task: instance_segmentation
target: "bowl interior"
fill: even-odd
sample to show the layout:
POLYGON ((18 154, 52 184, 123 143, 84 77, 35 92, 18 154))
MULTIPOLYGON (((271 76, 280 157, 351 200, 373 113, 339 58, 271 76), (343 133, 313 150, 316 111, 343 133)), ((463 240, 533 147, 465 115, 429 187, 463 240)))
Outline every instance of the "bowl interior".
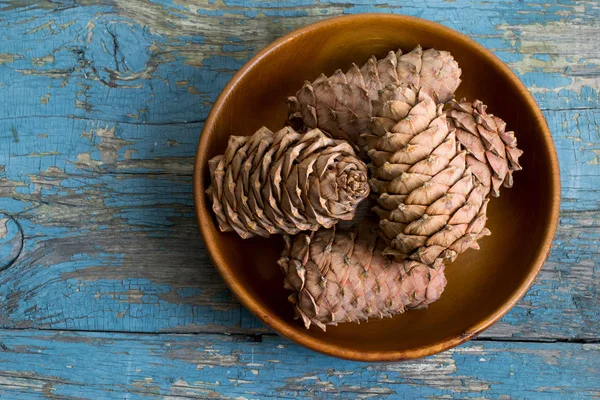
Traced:
POLYGON ((201 228, 214 260, 227 282, 248 308, 281 333, 315 349, 339 356, 357 359, 398 359, 426 355, 457 344, 488 326, 502 315, 522 296, 533 280, 547 254, 557 219, 558 185, 557 161, 551 138, 539 109, 514 75, 487 52, 462 35, 436 24, 399 16, 364 15, 332 20, 295 32, 267 48, 234 77, 213 110, 201 138, 196 171, 196 199, 201 228), (281 128, 286 118, 285 98, 299 89, 305 80, 313 80, 322 72, 330 74, 338 68, 345 70, 354 62, 361 66, 372 54, 383 58, 389 51, 399 48, 409 52, 416 44, 450 51, 461 66, 463 80, 456 98, 480 99, 489 106, 488 111, 506 120, 508 128, 516 132, 520 148, 525 152, 522 158, 523 171, 514 173, 515 183, 512 189, 501 189, 501 196, 490 201, 488 225, 493 235, 483 239, 479 251, 469 250, 447 268, 448 285, 440 300, 425 311, 414 311, 389 319, 372 321, 362 325, 348 324, 328 328, 326 334, 316 327, 308 331, 295 319, 282 284, 282 275, 276 262, 283 245, 281 238, 242 240, 234 234, 223 234, 218 231, 203 191, 209 184, 206 160, 224 151, 229 135, 250 135, 263 125, 273 130, 281 128))

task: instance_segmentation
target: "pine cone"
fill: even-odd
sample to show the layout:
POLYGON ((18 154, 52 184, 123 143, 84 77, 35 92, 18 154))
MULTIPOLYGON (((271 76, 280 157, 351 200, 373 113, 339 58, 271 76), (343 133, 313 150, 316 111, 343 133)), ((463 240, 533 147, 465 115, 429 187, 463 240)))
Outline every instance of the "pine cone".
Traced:
POLYGON ((373 103, 375 116, 371 126, 371 133, 363 136, 367 140, 373 177, 370 181, 372 190, 378 197, 378 204, 374 209, 380 217, 380 226, 384 236, 390 243, 384 254, 393 256, 398 260, 409 258, 429 265, 439 258, 453 260, 456 256, 470 248, 478 249, 477 240, 490 233, 485 227, 489 188, 478 181, 466 162, 466 151, 459 151, 454 131, 450 131, 441 106, 422 90, 418 91, 405 87, 382 90, 379 101, 373 103))
POLYGON ((472 103, 463 99, 459 102, 453 100, 450 108, 446 113, 448 117, 448 122, 451 129, 456 129, 456 137, 468 152, 466 159, 468 165, 483 184, 491 187, 492 194, 497 197, 501 184, 509 188, 513 186, 512 172, 523 169, 517 161, 524 152, 517 148, 517 141, 513 131, 505 132, 506 123, 501 119, 491 114, 486 113, 486 107, 479 99, 472 103))
POLYGON ((374 318, 390 317, 411 309, 425 308, 439 298, 446 284, 443 263, 438 260, 432 267, 413 261, 395 262, 381 255, 385 244, 373 230, 365 227, 336 232, 335 227, 331 229, 322 229, 316 232, 299 234, 295 238, 285 237, 286 246, 281 258, 278 262, 286 275, 284 283, 286 288, 295 292, 289 296, 289 301, 294 304, 297 317, 301 317, 307 329, 314 324, 325 330, 327 325, 336 325, 343 322, 359 322, 374 318))
POLYGON ((231 136, 225 154, 215 157, 209 161, 211 184, 205 193, 212 198, 214 213, 223 232, 234 230, 243 238, 281 233, 294 234, 304 230, 317 230, 320 226, 331 227, 340 220, 349 220, 353 218, 358 203, 368 196, 367 169, 364 163, 357 158, 351 146, 345 142, 331 139, 317 129, 304 134, 300 134, 288 127, 274 133, 263 127, 250 137, 231 136))
POLYGON ((412 52, 402 55, 401 50, 390 52, 386 58, 379 60, 372 56, 361 69, 355 63, 345 75, 340 69, 330 77, 322 75, 312 83, 308 82, 293 96, 288 98, 289 120, 292 126, 297 127, 320 128, 335 138, 348 140, 361 151, 364 143, 359 136, 367 131, 369 122, 373 114, 371 100, 378 99, 379 91, 388 86, 411 85, 421 89, 439 102, 448 102, 461 81, 460 78, 461 70, 449 52, 432 49, 423 51, 419 45, 412 52))

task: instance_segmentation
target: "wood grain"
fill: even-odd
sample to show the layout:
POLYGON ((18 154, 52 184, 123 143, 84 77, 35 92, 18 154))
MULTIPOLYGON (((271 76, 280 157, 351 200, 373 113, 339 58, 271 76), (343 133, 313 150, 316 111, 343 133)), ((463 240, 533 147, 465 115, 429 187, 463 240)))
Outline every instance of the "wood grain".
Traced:
MULTIPOLYGON (((478 0, 434 1, 288 1, 106 1, 41 1, 1 3, 0 10, 0 209, 22 230, 24 239, 19 257, 0 273, 0 325, 5 328, 21 328, 161 332, 225 332, 254 333, 267 331, 232 298, 209 261, 199 237, 193 214, 191 175, 196 143, 209 109, 225 84, 251 55, 290 30, 333 15, 377 11, 413 15, 436 21, 466 34, 493 51, 516 72, 532 92, 546 116, 556 144, 561 166, 563 214, 552 253, 534 286, 512 312, 484 334, 488 338, 519 340, 597 341, 600 321, 600 296, 597 283, 600 272, 600 160, 599 46, 596 39, 600 26, 600 4, 596 1, 483 2, 478 0)), ((484 379, 528 391, 530 383, 509 371, 510 355, 497 364, 501 373, 484 379)), ((567 370, 588 373, 589 353, 578 352, 582 344, 551 345, 546 348, 582 356, 581 364, 559 365, 567 370)), ((15 243, 0 228, 0 260, 9 259, 15 243)), ((41 385, 37 397, 47 396, 41 388, 47 383, 19 375, 20 381, 41 385)), ((556 372, 545 386, 552 389, 557 378, 572 375, 556 372)), ((161 377, 177 376, 173 367, 163 367, 161 377)), ((527 393, 559 398, 551 389, 527 393)), ((535 363, 530 377, 545 370, 545 364, 535 363)), ((335 368, 353 372, 353 364, 340 363, 335 368)), ((397 384, 389 386, 400 397, 403 393, 397 384)), ((13 358, 6 370, 13 369, 20 359, 13 358)), ((53 375, 67 377, 70 369, 53 375)), ((361 384, 357 377, 349 386, 361 384)), ((94 397, 81 391, 79 397, 94 397)))
POLYGON ((216 399, 369 398, 556 398, 583 399, 600 397, 600 346, 596 344, 545 343, 473 342, 435 356, 418 361, 378 364, 348 362, 323 356, 277 337, 264 337, 260 342, 251 337, 215 335, 155 335, 25 331, 1 331, 0 358, 4 366, 0 372, 0 396, 11 398, 82 398, 105 399, 126 397, 132 399, 155 397, 175 399, 212 398, 216 399))
MULTIPOLYGON (((0 88, 5 102, 12 97, 17 107, 4 107, 0 121, 1 189, 0 207, 19 222, 25 234, 24 250, 17 261, 0 276, 0 292, 8 300, 0 306, 0 319, 4 327, 31 327, 86 330, 240 332, 264 331, 260 324, 241 309, 221 282, 202 247, 192 215, 191 178, 193 157, 202 122, 183 122, 201 120, 227 79, 251 53, 273 38, 249 33, 262 29, 242 13, 243 7, 232 6, 231 13, 214 19, 215 7, 181 10, 189 19, 179 21, 181 31, 164 31, 162 16, 170 21, 176 17, 157 5, 142 7, 130 2, 114 16, 110 7, 75 6, 53 14, 57 4, 39 3, 38 8, 18 8, 4 12, 16 21, 30 21, 16 25, 4 19, 5 32, 11 25, 11 35, 1 43, 4 63, 0 67, 5 85, 0 88), (110 50, 112 39, 99 25, 116 34, 118 48, 131 58, 129 70, 113 75, 114 87, 107 86, 111 78, 93 75, 88 57, 97 58, 105 70, 118 69, 110 50), (163 51, 175 41, 206 51, 208 57, 193 61, 198 52, 163 51), (234 55, 214 55, 210 47, 220 40, 224 49, 236 48, 234 55), (31 46, 49 36, 54 39, 43 46, 31 46), (31 42, 28 46, 17 39, 21 32, 31 42), (152 59, 152 72, 139 77, 152 59), (61 20, 45 27, 58 14, 61 20), (248 28, 235 20, 247 20, 248 28), (120 38, 118 26, 126 30, 120 38)), ((600 203, 598 171, 598 112, 580 96, 598 87, 584 86, 581 94, 562 87, 563 103, 559 109, 530 81, 532 69, 522 62, 515 68, 532 88, 546 114, 557 145, 562 171, 564 220, 573 221, 560 229, 553 253, 537 283, 516 309, 485 335, 500 337, 596 338, 599 302, 579 303, 578 297, 599 298, 594 281, 598 274, 598 227, 589 221, 597 218, 600 203)), ((511 64, 509 54, 498 46, 503 43, 511 54, 530 54, 536 46, 512 43, 519 30, 510 28, 511 40, 490 39, 474 30, 486 30, 478 25, 467 31, 511 64)), ((588 19, 589 6, 569 9, 572 30, 584 32, 578 18, 588 19)), ((557 71, 551 59, 535 65, 548 87, 557 71)), ((276 16, 256 18, 278 36, 285 32, 276 16)), ((580 65, 598 73, 585 57, 593 57, 588 41, 583 42, 580 65)), ((317 17, 283 17, 287 24, 301 24, 317 17)), ((572 35, 556 39, 560 54, 567 50, 560 40, 574 41, 572 35)), ((302 10, 277 11, 281 14, 300 15, 302 10)), ((457 19, 449 26, 467 28, 457 19)), ((496 14, 484 7, 478 13, 496 14)), ((536 35, 549 27, 539 25, 536 35)), ((563 71, 565 83, 571 72, 563 71)), ((504 21, 507 26, 519 21, 504 21)))
MULTIPOLYGON (((111 210, 96 212, 96 218, 106 217, 105 228, 97 230, 79 222, 84 216, 74 214, 70 207, 43 205, 47 210, 61 208, 63 217, 52 221, 42 221, 34 214, 38 209, 24 213, 18 218, 25 230, 26 246, 24 256, 0 275, 0 292, 6 300, 1 306, 0 320, 4 327, 149 332, 209 332, 254 333, 266 331, 264 327, 244 310, 228 291, 206 255, 193 218, 172 217, 172 224, 146 233, 143 227, 124 228, 118 221, 108 222, 111 210), (53 223, 69 229, 87 231, 58 237, 46 236, 45 229, 53 230, 53 223), (125 254, 121 243, 128 243, 125 254)), ((598 317, 600 312, 597 282, 600 266, 598 212, 564 212, 551 254, 535 284, 521 302, 500 322, 484 333, 483 337, 499 338, 592 340, 597 338, 598 317)), ((159 207, 147 211, 161 212, 159 207)))

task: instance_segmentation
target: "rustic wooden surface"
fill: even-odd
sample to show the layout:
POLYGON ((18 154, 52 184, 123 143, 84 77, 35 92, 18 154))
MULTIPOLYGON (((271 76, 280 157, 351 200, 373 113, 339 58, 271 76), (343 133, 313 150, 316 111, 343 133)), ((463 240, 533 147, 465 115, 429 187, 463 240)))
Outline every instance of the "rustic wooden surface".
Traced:
POLYGON ((157 395, 174 398, 286 398, 294 396, 324 398, 385 397, 600 398, 600 97, 600 3, 596 1, 567 1, 487 2, 474 0, 386 1, 362 0, 357 2, 304 0, 282 1, 202 0, 190 1, 0 1, 0 269, 0 398, 137 398, 157 395), (332 359, 299 347, 274 335, 239 305, 218 276, 201 242, 193 212, 191 180, 195 147, 209 109, 232 74, 256 51, 294 28, 334 15, 372 11, 409 14, 436 21, 465 33, 494 52, 516 72, 532 92, 546 116, 558 150, 563 184, 561 221, 551 255, 532 289, 507 316, 477 339, 451 351, 420 361, 391 364, 360 364, 332 359))

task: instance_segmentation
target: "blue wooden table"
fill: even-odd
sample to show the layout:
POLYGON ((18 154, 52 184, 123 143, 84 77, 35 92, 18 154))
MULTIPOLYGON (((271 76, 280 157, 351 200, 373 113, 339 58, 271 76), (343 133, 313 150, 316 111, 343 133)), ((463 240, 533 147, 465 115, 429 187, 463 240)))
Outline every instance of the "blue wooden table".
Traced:
POLYGON ((377 1, 298 0, 287 1, 195 0, 149 1, 17 0, 0 5, 0 268, 0 398, 239 398, 425 398, 600 398, 600 74, 600 3, 596 1, 481 1, 477 0, 377 1), (531 90, 547 118, 559 154, 562 178, 562 213, 552 252, 534 286, 512 311, 479 338, 450 351, 418 361, 382 364, 353 363, 330 358, 300 347, 274 334, 239 305, 217 274, 199 236, 193 208, 192 173, 195 150, 204 121, 216 97, 233 74, 258 50, 290 30, 333 15, 374 11, 407 14, 436 21, 469 35, 507 63, 531 90))

